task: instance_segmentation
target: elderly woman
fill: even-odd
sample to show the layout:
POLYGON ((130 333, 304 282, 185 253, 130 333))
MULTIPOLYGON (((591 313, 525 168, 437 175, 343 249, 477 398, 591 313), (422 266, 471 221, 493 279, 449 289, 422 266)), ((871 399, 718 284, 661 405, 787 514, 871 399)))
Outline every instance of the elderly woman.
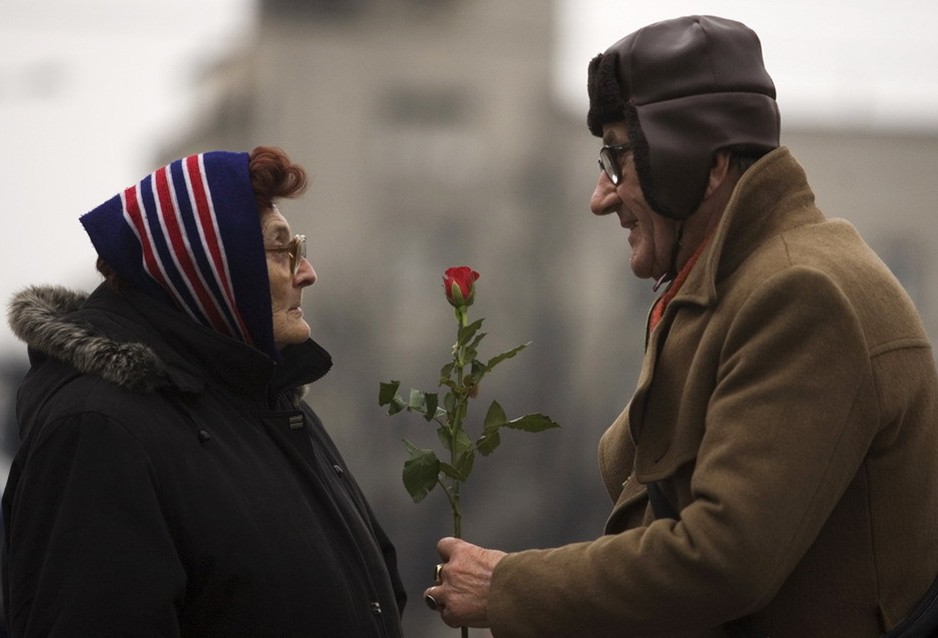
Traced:
POLYGON ((328 353, 313 341, 301 308, 302 290, 317 281, 301 235, 294 235, 274 201, 298 196, 306 187, 306 173, 278 149, 259 147, 251 153, 209 152, 172 162, 80 218, 99 256, 98 268, 107 280, 88 296, 55 287, 33 287, 15 296, 9 318, 15 333, 28 344, 31 368, 18 394, 17 413, 22 441, 3 498, 4 531, 3 596, 13 636, 252 636, 320 636, 397 637, 405 599, 393 548, 317 416, 301 398, 303 388, 323 376, 332 364, 328 353))

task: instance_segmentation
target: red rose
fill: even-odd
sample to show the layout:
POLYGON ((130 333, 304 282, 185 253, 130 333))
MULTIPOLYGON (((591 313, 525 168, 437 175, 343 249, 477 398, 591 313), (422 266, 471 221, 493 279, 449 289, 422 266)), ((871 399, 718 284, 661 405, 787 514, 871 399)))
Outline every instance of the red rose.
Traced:
POLYGON ((466 266, 454 267, 446 269, 443 277, 446 296, 449 303, 455 307, 466 307, 472 304, 474 300, 474 283, 480 277, 479 273, 466 266))

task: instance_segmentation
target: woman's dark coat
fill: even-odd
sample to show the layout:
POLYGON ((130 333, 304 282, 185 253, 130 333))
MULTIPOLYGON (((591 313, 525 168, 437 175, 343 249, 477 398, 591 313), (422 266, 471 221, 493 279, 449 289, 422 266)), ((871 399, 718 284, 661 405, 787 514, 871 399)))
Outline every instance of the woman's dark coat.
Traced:
POLYGON ((87 298, 60 288, 32 288, 18 295, 11 307, 11 326, 29 344, 32 367, 17 396, 17 411, 22 441, 3 496, 5 539, 3 558, 4 603, 13 636, 102 636, 399 637, 404 596, 393 548, 317 416, 299 397, 301 387, 320 378, 332 364, 328 354, 312 341, 287 348, 279 365, 252 347, 224 337, 131 290, 116 294, 104 285, 87 298))

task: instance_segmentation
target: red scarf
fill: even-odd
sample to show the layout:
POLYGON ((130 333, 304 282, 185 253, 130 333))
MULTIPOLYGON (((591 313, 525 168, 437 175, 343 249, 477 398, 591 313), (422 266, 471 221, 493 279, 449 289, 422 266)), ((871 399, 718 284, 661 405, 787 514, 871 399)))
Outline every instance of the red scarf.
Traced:
POLYGON ((677 274, 671 285, 667 289, 656 301, 652 309, 649 322, 649 331, 653 330, 660 321, 668 304, 674 298, 700 256, 709 240, 709 235, 708 235, 677 274))

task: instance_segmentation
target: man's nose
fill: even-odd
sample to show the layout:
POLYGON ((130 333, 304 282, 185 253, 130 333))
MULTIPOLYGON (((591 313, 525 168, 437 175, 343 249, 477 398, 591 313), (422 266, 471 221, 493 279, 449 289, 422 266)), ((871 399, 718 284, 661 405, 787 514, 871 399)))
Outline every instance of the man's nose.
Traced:
POLYGON ((598 215, 604 215, 613 212, 615 206, 619 201, 618 195, 615 186, 603 170, 600 169, 595 189, 590 199, 590 209, 593 214, 598 215))

